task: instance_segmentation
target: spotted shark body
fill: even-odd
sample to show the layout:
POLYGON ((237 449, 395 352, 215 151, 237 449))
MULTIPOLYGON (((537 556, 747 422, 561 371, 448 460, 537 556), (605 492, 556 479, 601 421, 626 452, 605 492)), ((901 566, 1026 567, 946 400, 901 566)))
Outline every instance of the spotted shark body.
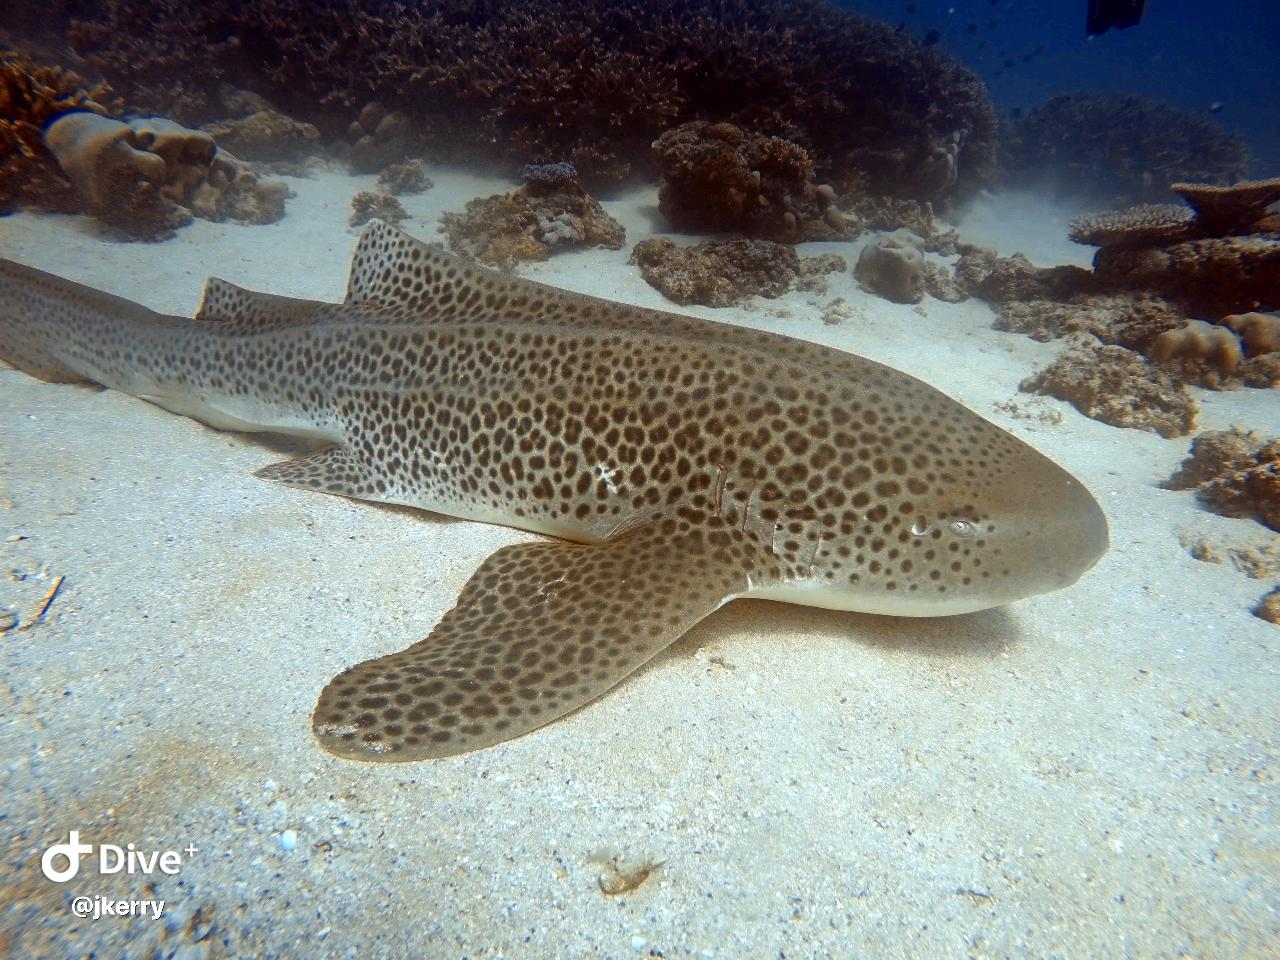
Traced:
POLYGON ((598 697, 729 599, 747 596, 902 616, 948 615, 982 609, 1067 586, 1091 567, 1108 547, 1107 521, 1095 500, 1075 478, 1024 443, 919 380, 870 360, 796 339, 592 298, 476 268, 375 220, 358 241, 345 303, 327 304, 251 292, 211 278, 194 319, 161 316, 131 302, 7 261, 0 261, 0 357, 48 381, 86 380, 122 390, 219 428, 303 435, 323 444, 315 453, 265 468, 258 475, 298 487, 517 527, 557 538, 507 547, 484 561, 430 636, 405 650, 355 665, 325 687, 314 710, 313 729, 323 747, 343 757, 388 761, 442 757, 490 745, 535 729, 598 697))

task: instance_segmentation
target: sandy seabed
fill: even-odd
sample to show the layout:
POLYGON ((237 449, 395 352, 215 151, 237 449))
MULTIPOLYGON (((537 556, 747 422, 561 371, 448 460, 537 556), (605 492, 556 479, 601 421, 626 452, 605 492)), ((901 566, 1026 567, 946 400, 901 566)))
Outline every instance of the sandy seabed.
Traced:
MULTIPOLYGON (((759 601, 732 602, 615 690, 569 717, 515 741, 449 760, 389 766, 340 761, 318 749, 308 719, 320 688, 343 668, 425 637, 484 556, 531 534, 283 488, 251 475, 283 455, 278 444, 210 429, 119 393, 46 383, 0 368, 0 592, 26 622, 63 577, 42 621, 0 636, 0 957, 208 957, 1255 957, 1280 955, 1280 833, 1276 825, 1279 631, 1248 612, 1269 585, 1190 557, 1178 538, 1202 537, 1225 549, 1275 539, 1256 523, 1206 514, 1190 495, 1157 489, 1186 454, 1188 443, 1092 422, 1060 402, 1018 394, 1017 384, 1062 348, 991 329, 992 310, 980 301, 899 306, 862 293, 846 271, 822 295, 795 293, 743 309, 686 311, 820 342, 873 358, 923 378, 1054 458, 1088 484, 1110 516, 1113 549, 1075 588, 982 613, 928 621, 845 614, 759 601), (76 829, 84 842, 184 852, 178 874, 99 874, 92 858, 64 885, 41 875, 41 852, 76 829), (162 918, 72 916, 79 896, 166 900, 162 918), (843 295, 857 317, 827 327, 820 307, 843 295)), ((0 254, 174 313, 191 314, 208 274, 271 293, 340 300, 357 230, 346 225, 351 197, 373 178, 326 173, 288 181, 296 192, 281 223, 252 227, 197 221, 164 244, 109 243, 82 217, 20 215, 0 220, 0 254)), ((663 229, 651 189, 604 201, 629 232, 625 250, 570 253, 521 271, 536 279, 622 301, 671 309, 625 261, 632 243, 663 229)), ((984 198, 961 226, 964 239, 1027 252, 1037 263, 1088 262, 1089 250, 1065 242, 1067 214, 1031 194, 984 198)), ((434 240, 438 215, 510 183, 435 169, 433 190, 405 199, 410 233, 434 240)), ((1237 424, 1280 433, 1274 393, 1196 391, 1202 429, 1237 424)), ((868 239, 801 249, 856 256, 868 239)))

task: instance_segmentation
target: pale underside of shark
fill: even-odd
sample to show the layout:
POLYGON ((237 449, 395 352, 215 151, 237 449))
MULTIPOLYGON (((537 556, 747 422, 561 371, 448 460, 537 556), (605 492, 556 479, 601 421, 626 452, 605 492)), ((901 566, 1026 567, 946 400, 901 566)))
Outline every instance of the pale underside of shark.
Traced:
POLYGON ((298 434, 324 444, 317 452, 265 468, 258 475, 297 487, 516 527, 557 538, 505 547, 484 561, 426 640, 344 671, 323 690, 313 713, 313 731, 325 749, 344 757, 388 761, 443 757, 495 744, 535 729, 597 698, 728 600, 746 595, 830 608, 909 616, 947 615, 983 609, 1072 584, 1099 559, 1108 544, 1106 517, 1077 479, 1027 445, 916 378, 861 357, 783 336, 600 300, 477 268, 376 221, 359 238, 344 303, 328 304, 253 292, 211 278, 195 318, 172 317, 28 267, 0 260, 0 357, 46 381, 93 381, 223 429, 298 434))

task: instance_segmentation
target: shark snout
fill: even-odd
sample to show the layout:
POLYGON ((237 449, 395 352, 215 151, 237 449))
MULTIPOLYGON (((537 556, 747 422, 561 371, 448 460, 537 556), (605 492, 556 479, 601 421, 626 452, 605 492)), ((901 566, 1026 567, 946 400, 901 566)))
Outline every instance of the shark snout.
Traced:
POLYGON ((1013 545, 1014 561, 1023 571, 1023 591, 1027 595, 1049 592, 1067 587, 1076 582, 1098 562, 1109 548, 1109 525, 1105 514, 1097 500, 1081 482, 1055 465, 1050 472, 1028 488, 1028 501, 1020 505, 1016 526, 1022 526, 1021 544, 1013 545))

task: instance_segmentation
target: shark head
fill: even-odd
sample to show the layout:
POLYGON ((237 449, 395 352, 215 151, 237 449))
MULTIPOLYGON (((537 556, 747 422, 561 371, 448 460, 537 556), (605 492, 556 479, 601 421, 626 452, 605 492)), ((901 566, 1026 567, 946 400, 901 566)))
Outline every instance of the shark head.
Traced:
POLYGON ((884 566, 869 565, 878 572, 876 592, 894 613, 925 616, 972 612, 1068 587, 1095 565, 1109 546, 1108 524, 1100 505, 1079 480, 1029 446, 1008 435, 1000 462, 987 464, 980 476, 947 473, 912 501, 898 501, 900 521, 890 537, 879 536, 897 547, 897 556, 889 560, 890 547, 885 549, 884 566), (899 606, 891 595, 910 597, 906 606, 899 606), (896 566, 896 587, 886 573, 890 566, 896 566))
POLYGON ((759 590, 758 595, 841 609, 905 616, 939 616, 977 611, 1070 586, 1094 565, 1109 547, 1108 523, 1100 505, 1080 481, 1034 448, 916 380, 922 395, 911 400, 918 412, 894 416, 903 394, 857 414, 862 430, 835 431, 834 437, 851 442, 848 450, 835 450, 847 465, 838 487, 829 488, 814 500, 815 512, 826 515, 825 533, 808 578, 781 588, 759 590))

